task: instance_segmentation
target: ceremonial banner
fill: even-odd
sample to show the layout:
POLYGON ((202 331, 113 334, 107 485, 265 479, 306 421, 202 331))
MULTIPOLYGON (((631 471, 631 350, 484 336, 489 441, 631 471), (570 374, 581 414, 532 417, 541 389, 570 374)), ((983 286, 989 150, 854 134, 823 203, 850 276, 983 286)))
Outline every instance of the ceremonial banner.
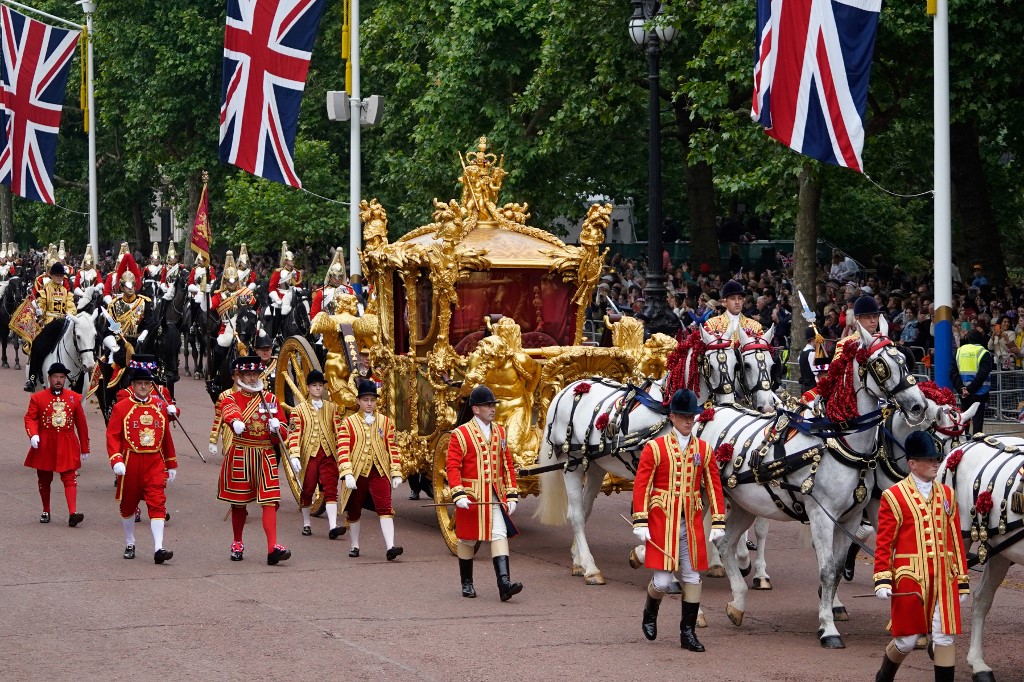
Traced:
POLYGON ((0 182, 10 187, 13 193, 28 199, 54 204, 53 177, 59 128, 71 58, 74 54, 80 32, 54 27, 30 18, 4 5, 0 9, 0 29, 2 33, 2 59, 0 65, 0 182))
POLYGON ((295 187, 301 187, 301 182, 295 173, 293 156, 299 109, 317 29, 325 4, 325 0, 228 0, 224 47, 222 97, 220 116, 220 159, 258 176, 295 187))
POLYGON ((861 155, 864 142, 863 126, 871 65, 881 0, 758 0, 752 119, 764 127, 767 134, 800 153, 825 162, 863 172, 861 155))
POLYGON ((16 334, 30 345, 41 329, 36 319, 32 298, 28 297, 18 306, 12 316, 9 324, 10 330, 16 334))
POLYGON ((204 181, 203 189, 191 233, 190 242, 191 249, 204 257, 207 264, 209 264, 209 252, 212 241, 208 213, 208 190, 207 185, 204 181))

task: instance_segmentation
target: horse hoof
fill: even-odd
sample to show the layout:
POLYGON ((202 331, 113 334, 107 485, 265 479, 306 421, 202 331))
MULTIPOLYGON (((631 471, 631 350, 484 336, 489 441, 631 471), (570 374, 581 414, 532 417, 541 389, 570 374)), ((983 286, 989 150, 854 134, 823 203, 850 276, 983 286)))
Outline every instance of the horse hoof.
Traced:
POLYGON ((702 611, 698 612, 698 616, 696 624, 697 628, 705 628, 708 626, 707 619, 702 611))
POLYGON ((738 627, 742 625, 744 614, 744 612, 738 609, 731 603, 727 604, 726 612, 728 617, 732 624, 738 627))
POLYGON ((841 607, 833 607, 832 609, 833 617, 835 621, 849 621, 849 615, 845 607, 839 606, 841 607))
POLYGON ((752 582, 752 589, 757 590, 769 591, 773 589, 769 578, 761 578, 755 577, 752 582))
POLYGON ((972 674, 972 682, 995 682, 995 676, 991 670, 987 671, 983 671, 972 674))
POLYGON ((8 362, 4 361, 0 367, 5 368, 9 368, 10 366, 8 362))
POLYGON ((722 578, 726 577, 724 566, 712 566, 707 569, 706 574, 707 577, 716 578, 722 578))
POLYGON ((15 369, 17 370, 21 370, 20 362, 15 364, 15 369))
POLYGON ((740 566, 740 570, 741 576, 746 577, 751 573, 752 569, 752 565, 748 564, 745 568, 741 567, 740 566))
POLYGON ((575 577, 582 577, 586 574, 582 566, 575 564, 571 568, 571 575, 575 577))
POLYGON ((605 585, 606 581, 600 571, 596 573, 585 577, 585 585, 605 585))
POLYGON ((831 649, 845 649, 846 647, 840 635, 829 636, 820 638, 820 644, 822 648, 831 649))

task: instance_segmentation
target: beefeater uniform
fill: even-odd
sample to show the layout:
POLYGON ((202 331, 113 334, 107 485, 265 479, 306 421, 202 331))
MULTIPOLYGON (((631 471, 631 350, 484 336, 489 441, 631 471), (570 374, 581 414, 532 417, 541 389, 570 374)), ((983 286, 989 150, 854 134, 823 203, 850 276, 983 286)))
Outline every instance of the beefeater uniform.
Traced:
POLYGON ((337 504, 338 500, 338 474, 343 471, 351 472, 351 466, 342 450, 342 417, 333 401, 324 399, 320 408, 315 407, 311 400, 302 401, 291 413, 289 426, 288 449, 290 458, 299 458, 305 472, 302 482, 300 507, 310 507, 318 483, 327 502, 337 504))
POLYGON ((339 476, 354 475, 358 486, 354 491, 343 489, 341 497, 341 506, 345 510, 348 522, 352 524, 359 521, 363 505, 368 496, 372 501, 374 509, 380 518, 393 518, 395 514, 392 504, 391 478, 402 476, 402 468, 396 441, 396 431, 394 423, 388 416, 378 411, 373 412, 373 423, 366 423, 364 413, 360 411, 348 416, 341 423, 337 454, 339 476))
POLYGON ((476 504, 467 509, 456 508, 456 534, 459 540, 471 542, 492 540, 492 515, 499 510, 504 518, 508 538, 515 537, 519 532, 507 513, 507 505, 510 500, 518 500, 518 491, 514 464, 507 446, 507 437, 505 427, 492 421, 490 441, 486 439, 478 421, 474 418, 454 430, 449 443, 446 466, 453 502, 466 495, 476 504))
POLYGON ((166 411, 166 403, 151 396, 143 401, 131 393, 114 406, 107 427, 107 451, 111 465, 125 463, 126 474, 118 477, 115 497, 120 501, 121 518, 134 520, 135 511, 141 501, 145 501, 150 519, 163 521, 166 517, 166 495, 167 471, 177 468, 176 452, 170 432, 170 420, 166 411))
POLYGON ((50 490, 54 472, 59 473, 64 488, 70 516, 76 515, 77 487, 76 474, 82 463, 81 454, 89 452, 89 432, 81 395, 66 388, 58 392, 48 388, 32 394, 24 420, 26 432, 30 439, 34 436, 39 436, 38 447, 29 449, 24 465, 36 470, 43 511, 48 520, 50 509, 50 490))
POLYGON ((283 412, 273 395, 266 392, 255 393, 239 388, 225 396, 223 392, 218 409, 219 417, 228 428, 236 420, 245 423, 245 430, 240 434, 233 434, 230 450, 226 447, 218 492, 218 499, 232 504, 241 505, 253 502, 263 505, 278 505, 280 498, 280 483, 276 453, 271 439, 272 435, 267 424, 271 417, 284 422, 283 412))
POLYGON ((718 470, 711 447, 704 441, 694 436, 690 437, 685 451, 681 448, 677 435, 675 431, 647 443, 642 450, 634 482, 633 503, 633 527, 648 526, 651 536, 646 545, 645 566, 660 571, 684 571, 680 557, 680 536, 685 532, 689 562, 693 572, 706 570, 708 565, 706 541, 704 536, 702 490, 707 494, 713 528, 725 528, 725 506, 718 470))
POLYGON ((955 635, 961 632, 959 595, 969 593, 966 556, 961 535, 959 514, 955 496, 949 487, 937 481, 933 482, 930 497, 926 499, 919 491, 912 475, 883 492, 879 511, 874 574, 875 590, 888 586, 895 594, 892 598, 892 633, 894 637, 917 636, 933 632, 933 614, 941 626, 942 635, 955 635))

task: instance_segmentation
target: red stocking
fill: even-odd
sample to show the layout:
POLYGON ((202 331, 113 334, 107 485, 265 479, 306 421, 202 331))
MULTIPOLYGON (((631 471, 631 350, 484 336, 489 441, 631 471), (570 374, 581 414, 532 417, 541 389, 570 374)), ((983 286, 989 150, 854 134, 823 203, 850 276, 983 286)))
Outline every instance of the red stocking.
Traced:
POLYGON ((268 554, 273 552, 276 542, 276 520, 277 504, 271 504, 262 506, 262 521, 264 530, 266 534, 268 546, 268 554))
POLYGON ((232 526, 234 537, 234 541, 241 543, 242 541, 244 527, 247 515, 247 510, 245 506, 232 505, 231 510, 232 526))
POLYGON ((66 472, 62 472, 60 475, 64 488, 65 495, 68 507, 69 514, 76 514, 77 482, 76 470, 66 472))
POLYGON ((53 472, 41 470, 37 470, 38 487, 44 512, 50 513, 50 488, 53 477, 53 472))

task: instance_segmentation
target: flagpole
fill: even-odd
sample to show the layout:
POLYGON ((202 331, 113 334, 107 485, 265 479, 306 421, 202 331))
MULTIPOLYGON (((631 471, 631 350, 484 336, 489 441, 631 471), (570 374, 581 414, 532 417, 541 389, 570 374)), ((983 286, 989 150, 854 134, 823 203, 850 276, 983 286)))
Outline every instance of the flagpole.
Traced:
MULTIPOLYGON (((81 29, 81 24, 63 18, 46 12, 11 0, 3 0, 3 3, 9 5, 22 9, 61 23, 67 26, 77 29, 81 29)), ((96 3, 88 3, 94 6, 96 3)), ((87 4, 81 2, 77 4, 87 4)))
POLYGON ((98 240, 98 201, 95 110, 94 75, 94 55, 93 15, 96 6, 95 2, 86 1, 81 3, 86 16, 87 48, 87 98, 89 177, 89 239, 94 253, 98 259, 100 254, 98 240))
POLYGON ((934 380, 940 387, 950 387, 949 373, 952 366, 952 276, 950 146, 948 12, 948 0, 928 0, 928 10, 933 16, 934 142, 934 312, 933 316, 935 353, 934 362, 934 380))
POLYGON ((359 214, 359 205, 361 198, 361 133, 360 68, 359 56, 360 46, 359 23, 359 0, 350 0, 350 52, 349 63, 351 67, 350 118, 351 131, 350 138, 350 217, 349 274, 361 274, 359 252, 361 248, 361 226, 359 214))

